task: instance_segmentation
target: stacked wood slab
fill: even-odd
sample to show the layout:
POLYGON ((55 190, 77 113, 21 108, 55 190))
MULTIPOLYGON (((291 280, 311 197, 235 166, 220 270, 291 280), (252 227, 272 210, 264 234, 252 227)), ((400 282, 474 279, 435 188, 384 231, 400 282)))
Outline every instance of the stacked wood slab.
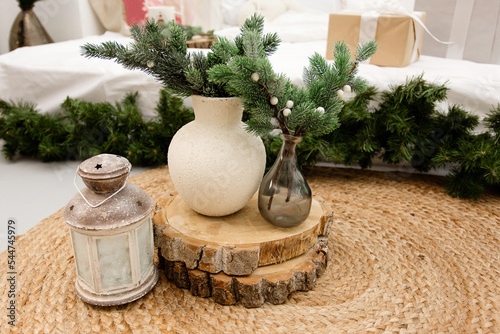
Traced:
POLYGON ((257 197, 253 198, 244 208, 232 215, 221 217, 209 217, 201 215, 190 209, 179 196, 166 196, 158 201, 154 212, 155 244, 158 248, 160 266, 165 272, 166 277, 178 287, 189 289, 193 295, 212 299, 219 304, 232 305, 240 302, 246 307, 260 307, 265 301, 275 304, 283 304, 289 295, 297 291, 306 291, 314 288, 317 278, 325 271, 327 264, 328 234, 332 219, 332 213, 326 213, 322 205, 314 199, 309 217, 301 225, 291 228, 282 228, 271 225, 262 218, 257 208, 257 197))

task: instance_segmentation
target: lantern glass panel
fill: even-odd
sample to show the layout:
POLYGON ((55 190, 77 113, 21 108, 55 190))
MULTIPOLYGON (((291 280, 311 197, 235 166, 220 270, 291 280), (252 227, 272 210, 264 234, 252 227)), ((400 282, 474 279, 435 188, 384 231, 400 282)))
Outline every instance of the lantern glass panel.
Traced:
POLYGON ((153 247, 152 242, 151 219, 149 218, 144 221, 144 222, 137 230, 137 243, 139 246, 139 254, 140 262, 141 278, 143 278, 150 270, 153 266, 153 253, 152 255, 153 247))
POLYGON ((97 252, 100 271, 101 287, 104 290, 112 290, 121 288, 129 285, 133 283, 132 275, 129 245, 128 234, 119 235, 96 239, 97 252))
POLYGON ((78 275, 85 283, 92 287, 94 286, 92 278, 92 274, 90 264, 88 248, 87 240, 87 236, 81 234, 71 229, 72 240, 73 244, 75 261, 78 275))

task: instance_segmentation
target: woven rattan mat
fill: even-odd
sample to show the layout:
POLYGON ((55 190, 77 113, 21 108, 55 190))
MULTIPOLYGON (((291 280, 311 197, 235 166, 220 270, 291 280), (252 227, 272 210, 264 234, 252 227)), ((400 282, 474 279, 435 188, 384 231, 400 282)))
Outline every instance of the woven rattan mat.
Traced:
MULTIPOLYGON (((2 332, 37 333, 77 333, 81 332, 116 333, 409 333, 500 333, 500 196, 486 195, 477 201, 454 199, 444 193, 442 179, 436 177, 340 169, 319 168, 308 172, 308 179, 315 196, 334 212, 335 216, 329 239, 329 266, 312 291, 293 293, 284 305, 264 304, 261 308, 248 309, 240 305, 222 306, 208 299, 192 296, 188 290, 177 288, 160 273, 160 281, 150 294, 139 300, 125 306, 105 308, 90 306, 81 301, 74 293, 75 268, 68 231, 60 210, 17 239, 17 306, 16 327, 7 326, 5 316, 0 320, 2 332)), ((146 190, 154 200, 174 190, 166 167, 148 171, 133 177, 131 181, 146 190)), ((6 252, 2 256, 0 298, 3 311, 7 302, 6 252)))

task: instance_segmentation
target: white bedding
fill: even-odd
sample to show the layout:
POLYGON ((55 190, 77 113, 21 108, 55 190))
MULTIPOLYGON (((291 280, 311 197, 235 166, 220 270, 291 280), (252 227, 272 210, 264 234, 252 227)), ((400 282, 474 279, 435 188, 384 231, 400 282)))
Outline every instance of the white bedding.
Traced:
MULTIPOLYGON (((138 70, 127 70, 112 61, 96 59, 88 59, 80 55, 80 48, 85 42, 98 43, 108 40, 116 40, 123 43, 129 43, 130 39, 120 34, 108 32, 103 35, 47 45, 22 48, 0 56, 0 99, 11 101, 34 101, 41 112, 53 112, 59 110, 59 106, 67 96, 84 99, 93 102, 107 101, 114 102, 123 97, 126 92, 140 91, 139 105, 146 118, 156 115, 154 110, 161 85, 150 76, 138 70)), ((494 107, 500 104, 500 65, 485 64, 427 56, 421 56, 420 60, 404 68, 381 67, 361 63, 359 74, 381 90, 385 90, 391 85, 404 83, 408 77, 424 74, 424 79, 438 83, 445 83, 449 90, 446 104, 459 104, 482 118, 494 107)), ((276 71, 287 74, 294 83, 301 85, 303 68, 308 65, 308 59, 315 51, 325 56, 328 17, 327 13, 319 14, 288 12, 272 22, 266 22, 265 32, 278 32, 283 41, 278 50, 270 59, 276 71)), ((240 29, 236 27, 230 27, 216 32, 220 35, 234 38, 240 29)))
MULTIPOLYGON (((388 89, 392 85, 404 84, 408 78, 423 74, 423 78, 433 83, 444 84, 449 88, 447 95, 448 99, 440 107, 446 111, 448 105, 459 104, 469 111, 483 118, 494 107, 500 104, 500 65, 484 64, 461 60, 448 59, 428 56, 421 56, 419 61, 402 68, 390 67, 383 67, 367 64, 360 64, 359 75, 367 79, 370 84, 376 86, 380 91, 388 89)), ((302 75, 304 66, 307 66, 311 51, 316 51, 324 55, 326 51, 326 45, 322 40, 303 43, 283 43, 279 52, 272 56, 271 60, 276 71, 285 73, 297 84, 303 84, 302 75)))
POLYGON ((107 32, 103 35, 39 46, 21 48, 0 56, 0 99, 11 101, 28 101, 35 102, 41 112, 56 112, 67 96, 74 98, 81 98, 91 102, 115 101, 119 100, 128 92, 140 91, 141 95, 139 102, 145 114, 150 116, 154 114, 154 110, 161 85, 150 76, 140 71, 134 70, 127 70, 113 61, 97 59, 88 59, 82 56, 80 48, 85 43, 98 43, 109 40, 114 40, 125 43, 129 43, 130 39, 120 34, 107 32))

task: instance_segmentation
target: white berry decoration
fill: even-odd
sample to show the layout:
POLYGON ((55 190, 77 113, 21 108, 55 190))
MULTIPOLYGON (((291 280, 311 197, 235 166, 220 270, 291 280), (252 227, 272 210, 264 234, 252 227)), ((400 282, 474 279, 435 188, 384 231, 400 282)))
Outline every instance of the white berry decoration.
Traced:
POLYGON ((344 85, 343 89, 344 93, 351 93, 351 86, 349 85, 344 85))
POLYGON ((260 77, 258 73, 256 72, 255 72, 251 75, 251 79, 256 82, 259 81, 260 77))
POLYGON ((274 130, 270 131, 269 135, 272 136, 276 136, 282 133, 282 130, 280 129, 272 129, 274 130))
POLYGON ((283 115, 286 117, 287 117, 291 114, 291 110, 289 108, 285 108, 283 111, 283 115))
POLYGON ((323 114, 325 113, 325 109, 322 107, 317 107, 316 110, 318 113, 323 114))
POLYGON ((278 98, 274 96, 272 98, 271 96, 270 103, 272 105, 277 105, 278 103, 278 98))
POLYGON ((338 97, 340 100, 344 100, 345 98, 345 94, 343 90, 338 90, 336 93, 338 97))
POLYGON ((293 108, 294 102, 292 100, 288 100, 286 104, 286 107, 290 109, 293 108))
POLYGON ((155 62, 151 60, 147 62, 147 66, 150 68, 154 67, 155 66, 155 62))

